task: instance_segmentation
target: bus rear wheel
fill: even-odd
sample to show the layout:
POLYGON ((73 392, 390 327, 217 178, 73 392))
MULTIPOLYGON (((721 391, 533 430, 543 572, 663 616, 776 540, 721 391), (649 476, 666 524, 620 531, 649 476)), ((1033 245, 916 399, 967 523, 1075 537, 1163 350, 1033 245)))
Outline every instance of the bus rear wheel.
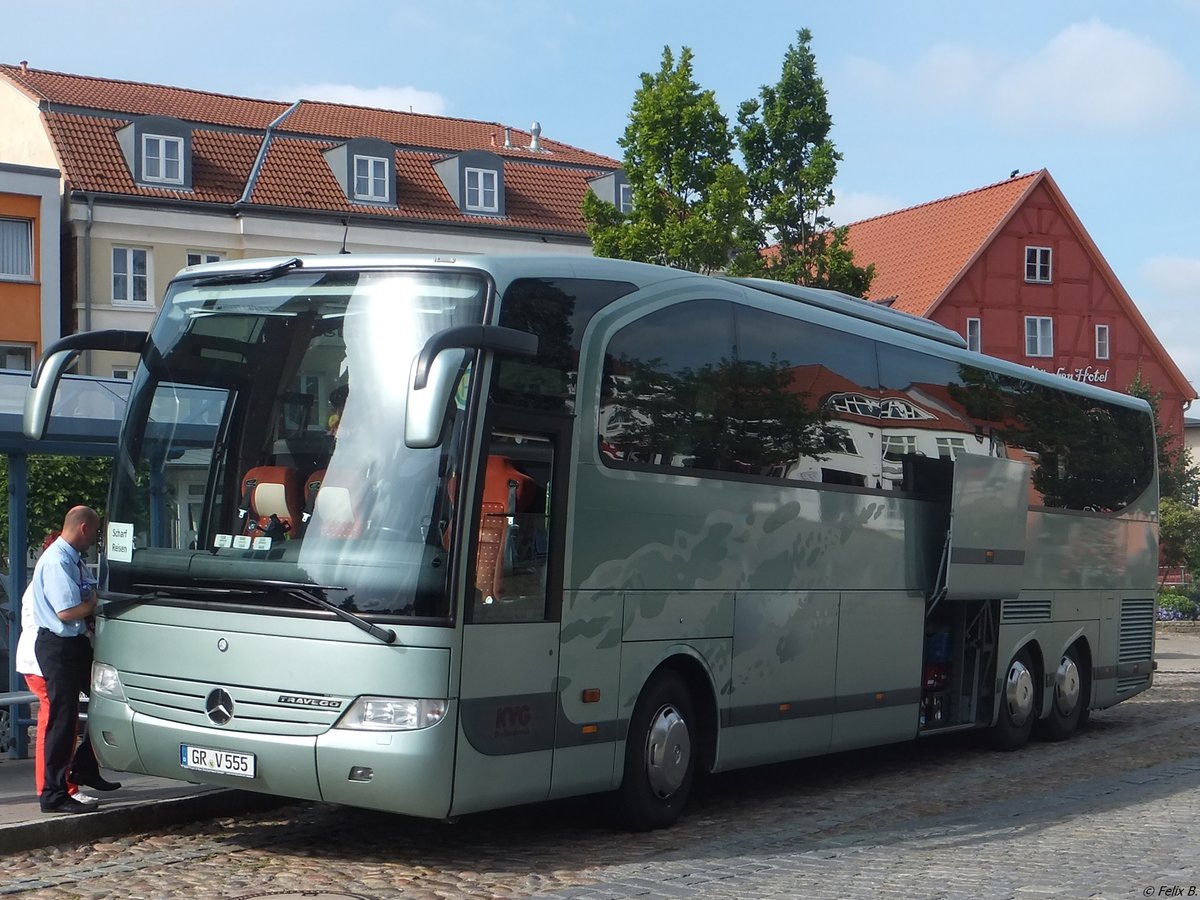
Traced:
POLYGON ((1090 676, 1085 662, 1077 647, 1071 647, 1063 654, 1055 674, 1055 688, 1048 716, 1037 722, 1038 737, 1051 741, 1061 741, 1070 738, 1086 718, 1087 707, 1090 701, 1090 676))
POLYGON ((683 677, 673 670, 664 670, 654 677, 644 690, 635 706, 626 743, 624 774, 618 797, 618 809, 623 824, 631 830, 642 831, 669 826, 677 820, 686 804, 694 777, 695 761, 693 726, 695 721, 692 695, 683 677))
POLYGON ((997 721, 990 731, 990 742, 997 750, 1012 751, 1019 749, 1027 743, 1037 716, 1036 675, 1033 663, 1027 651, 1022 649, 1009 662, 1001 689, 1000 713, 997 721))

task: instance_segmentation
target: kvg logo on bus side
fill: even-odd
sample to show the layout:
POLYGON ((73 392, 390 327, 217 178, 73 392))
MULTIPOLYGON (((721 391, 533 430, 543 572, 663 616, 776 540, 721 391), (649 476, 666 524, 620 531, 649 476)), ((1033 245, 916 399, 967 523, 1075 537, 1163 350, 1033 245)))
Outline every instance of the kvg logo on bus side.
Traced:
POLYGON ((513 736, 528 733, 532 717, 531 707, 527 705, 505 706, 497 708, 495 724, 495 733, 497 737, 513 736))

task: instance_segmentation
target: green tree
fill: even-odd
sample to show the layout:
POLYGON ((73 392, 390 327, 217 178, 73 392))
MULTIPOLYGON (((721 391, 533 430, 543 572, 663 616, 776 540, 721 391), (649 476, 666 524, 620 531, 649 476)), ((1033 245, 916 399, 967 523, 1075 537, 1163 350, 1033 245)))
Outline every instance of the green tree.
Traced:
MULTIPOLYGON (((1147 401, 1151 406, 1156 437, 1159 474, 1159 488, 1160 498, 1171 498, 1191 504, 1195 504, 1200 490, 1200 468, 1193 464, 1190 452, 1181 439, 1172 429, 1163 425, 1160 414, 1162 398, 1161 392, 1155 391, 1139 370, 1127 393, 1147 401)), ((1200 555, 1194 561, 1200 567, 1200 555)))
POLYGON ((736 234, 746 209, 746 181, 744 173, 732 162, 733 139, 712 91, 702 91, 693 78, 692 51, 684 46, 677 64, 669 47, 665 48, 659 73, 642 73, 627 128, 618 143, 625 150, 624 163, 632 194, 632 209, 627 215, 589 192, 584 198, 583 213, 595 255, 663 264, 705 273, 726 268, 736 249, 736 234))
POLYGON ((826 212, 835 200, 832 186, 842 157, 829 137, 832 126, 826 92, 810 47, 811 32, 803 28, 784 56, 781 77, 775 85, 761 87, 758 97, 740 104, 736 133, 748 175, 750 214, 744 218, 741 234, 745 248, 732 265, 735 272, 846 292, 854 296, 864 296, 874 275, 874 266, 855 266, 852 252, 846 244, 847 229, 834 227, 826 212))
POLYGON ((1161 497, 1159 511, 1160 543, 1160 564, 1166 567, 1183 567, 1192 573, 1194 583, 1200 571, 1200 510, 1189 503, 1172 497, 1161 497))
MULTIPOLYGON (((65 513, 73 506, 81 504, 90 506, 104 516, 112 465, 111 459, 99 458, 37 455, 28 457, 27 470, 27 526, 26 541, 31 548, 39 549, 46 534, 61 527, 65 513)), ((0 507, 0 552, 7 552, 9 532, 9 510, 7 500, 0 507)), ((8 498, 8 457, 0 454, 0 481, 4 497, 8 498)))

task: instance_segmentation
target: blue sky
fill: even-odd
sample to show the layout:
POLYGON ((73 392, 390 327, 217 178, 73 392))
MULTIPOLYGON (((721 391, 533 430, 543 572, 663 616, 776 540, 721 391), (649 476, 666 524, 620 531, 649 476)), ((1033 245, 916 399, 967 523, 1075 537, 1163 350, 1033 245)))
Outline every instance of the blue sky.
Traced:
POLYGON ((641 71, 657 71, 664 46, 692 48, 698 84, 712 90, 732 123, 739 103, 778 78, 783 54, 802 26, 808 29, 834 121, 833 140, 844 157, 836 184, 835 222, 845 223, 990 184, 1018 170, 1048 169, 1128 291, 1192 383, 1200 388, 1200 66, 1200 0, 1152 0, 1144 4, 1103 0, 1022 0, 985 4, 950 0, 767 4, 758 8, 708 0, 614 0, 598 5, 569 0, 461 0, 449 2, 211 0, 193 5, 87 0, 44 0, 39 4, 7 4, 0 36, 0 61, 59 71, 153 82, 277 100, 324 99, 493 121, 526 129, 537 119, 546 137, 615 157, 641 71))

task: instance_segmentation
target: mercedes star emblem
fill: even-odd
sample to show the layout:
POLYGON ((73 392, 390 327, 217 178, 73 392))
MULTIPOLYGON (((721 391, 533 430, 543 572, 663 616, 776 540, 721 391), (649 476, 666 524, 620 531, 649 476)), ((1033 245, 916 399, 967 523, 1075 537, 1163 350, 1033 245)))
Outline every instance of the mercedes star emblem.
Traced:
POLYGON ((233 718, 234 710, 234 702, 229 693, 223 689, 215 689, 208 694, 205 701, 205 709, 208 717, 215 725, 223 725, 227 723, 233 718))

